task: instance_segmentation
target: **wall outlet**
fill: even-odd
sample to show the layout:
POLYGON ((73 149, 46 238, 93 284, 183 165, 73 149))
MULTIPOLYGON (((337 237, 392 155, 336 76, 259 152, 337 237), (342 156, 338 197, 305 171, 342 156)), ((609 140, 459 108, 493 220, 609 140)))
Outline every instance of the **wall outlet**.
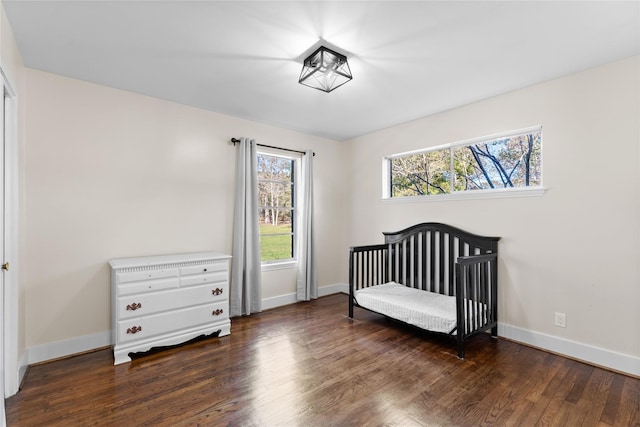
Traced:
POLYGON ((555 325, 559 327, 566 327, 566 317, 565 313, 561 313, 557 312, 555 314, 555 325))

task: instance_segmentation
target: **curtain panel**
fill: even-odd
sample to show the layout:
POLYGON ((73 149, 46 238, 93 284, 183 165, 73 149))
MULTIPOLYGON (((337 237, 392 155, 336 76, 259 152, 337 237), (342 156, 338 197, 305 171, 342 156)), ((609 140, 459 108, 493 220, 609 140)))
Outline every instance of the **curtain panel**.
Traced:
POLYGON ((230 316, 248 315, 252 313, 261 311, 262 305, 261 265, 259 239, 258 200, 257 175, 257 143, 254 139, 241 138, 237 151, 235 202, 233 236, 232 262, 230 292, 230 316))
POLYGON ((313 200, 313 152, 308 149, 302 159, 302 180, 301 185, 303 190, 302 205, 300 213, 300 228, 298 238, 298 263, 297 286, 297 300, 307 301, 318 298, 317 281, 317 268, 315 258, 315 246, 313 200))

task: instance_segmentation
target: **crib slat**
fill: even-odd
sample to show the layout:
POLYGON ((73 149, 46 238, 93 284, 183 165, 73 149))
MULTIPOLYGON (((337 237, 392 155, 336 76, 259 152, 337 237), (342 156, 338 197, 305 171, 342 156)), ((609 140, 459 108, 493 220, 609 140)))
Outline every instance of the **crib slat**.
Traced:
POLYGON ((373 251, 368 251, 366 255, 366 267, 367 277, 366 281, 370 283, 371 283, 372 286, 375 285, 374 279, 373 268, 373 251))
POLYGON ((384 265, 384 260, 383 258, 380 250, 379 249, 376 253, 377 264, 376 268, 376 272, 378 280, 377 279, 377 284, 381 284, 384 283, 383 269, 384 265))
MULTIPOLYGON (((462 239, 458 239, 458 255, 456 258, 460 257, 465 256, 466 244, 462 239)), ((452 286, 451 292, 450 295, 454 295, 455 293, 455 286, 452 286)), ((455 281, 460 280, 457 276, 455 281)), ((456 268, 456 275, 458 274, 458 270, 456 268)))
POLYGON ((390 282, 395 280, 394 257, 395 259, 394 245, 390 244, 389 243, 388 252, 388 258, 389 256, 388 262, 389 278, 390 282))
POLYGON ((361 261, 362 257, 362 253, 357 253, 356 256, 356 266, 357 264, 356 278, 357 288, 359 289, 361 288, 363 283, 362 276, 362 263, 361 261))
POLYGON ((354 289, 356 290, 360 288, 359 285, 360 285, 359 280, 359 265, 358 261, 359 253, 355 252, 357 253, 352 253, 352 265, 353 277, 354 289))
POLYGON ((445 279, 444 275, 445 267, 444 260, 446 256, 444 250, 444 243, 445 237, 443 232, 439 230, 438 235, 438 281, 436 284, 436 291, 440 294, 442 293, 442 289, 445 279))
POLYGON ((429 261, 430 273, 429 271, 430 276, 429 291, 434 292, 435 290, 435 281, 436 273, 435 275, 436 265, 436 236, 434 231, 429 231, 430 243, 430 248, 429 261))
POLYGON ((471 283, 471 298, 470 303, 472 307, 472 330, 476 330, 478 323, 478 308, 477 304, 478 296, 478 274, 479 266, 475 265, 472 269, 474 278, 471 283))
POLYGON ((384 255, 383 251, 379 250, 377 251, 378 261, 378 284, 386 283, 386 279, 384 271, 385 262, 384 255))
POLYGON ((442 290, 441 294, 451 295, 451 284, 454 283, 454 274, 455 258, 456 260, 454 249, 455 251, 455 242, 456 238, 452 233, 448 233, 449 241, 447 265, 448 267, 448 275, 446 283, 446 289, 442 290))
POLYGON ((415 280, 414 276, 415 266, 414 247, 415 249, 414 240, 414 236, 412 236, 407 239, 408 250, 406 258, 407 264, 407 280, 406 284, 411 287, 415 287, 415 280))
POLYGON ((421 273, 421 289, 426 291, 428 289, 427 286, 428 271, 427 270, 428 266, 427 259, 427 238, 428 234, 426 231, 421 233, 421 269, 420 267, 421 273))

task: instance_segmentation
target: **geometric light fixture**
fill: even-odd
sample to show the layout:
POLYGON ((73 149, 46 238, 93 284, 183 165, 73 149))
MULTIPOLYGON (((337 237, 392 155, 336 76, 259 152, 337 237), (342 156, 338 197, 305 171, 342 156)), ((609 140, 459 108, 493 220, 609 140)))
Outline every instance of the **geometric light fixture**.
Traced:
POLYGON ((346 56, 336 52, 324 46, 321 46, 304 60, 303 68, 299 79, 299 83, 328 93, 346 83, 352 79, 352 75, 347 60, 346 56))

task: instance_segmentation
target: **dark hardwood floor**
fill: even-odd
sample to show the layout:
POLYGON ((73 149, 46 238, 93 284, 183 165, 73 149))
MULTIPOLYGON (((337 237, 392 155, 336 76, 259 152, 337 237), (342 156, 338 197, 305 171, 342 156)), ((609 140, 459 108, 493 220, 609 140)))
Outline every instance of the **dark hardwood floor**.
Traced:
POLYGON ((232 320, 232 333, 228 337, 208 339, 140 358, 130 363, 114 366, 111 352, 107 349, 30 367, 20 392, 6 401, 8 426, 140 426, 195 426, 199 425, 260 426, 552 426, 640 426, 640 380, 601 369, 501 339, 479 336, 468 343, 465 360, 458 360, 453 341, 413 329, 357 308, 354 321, 347 318, 347 296, 340 294, 232 320))

